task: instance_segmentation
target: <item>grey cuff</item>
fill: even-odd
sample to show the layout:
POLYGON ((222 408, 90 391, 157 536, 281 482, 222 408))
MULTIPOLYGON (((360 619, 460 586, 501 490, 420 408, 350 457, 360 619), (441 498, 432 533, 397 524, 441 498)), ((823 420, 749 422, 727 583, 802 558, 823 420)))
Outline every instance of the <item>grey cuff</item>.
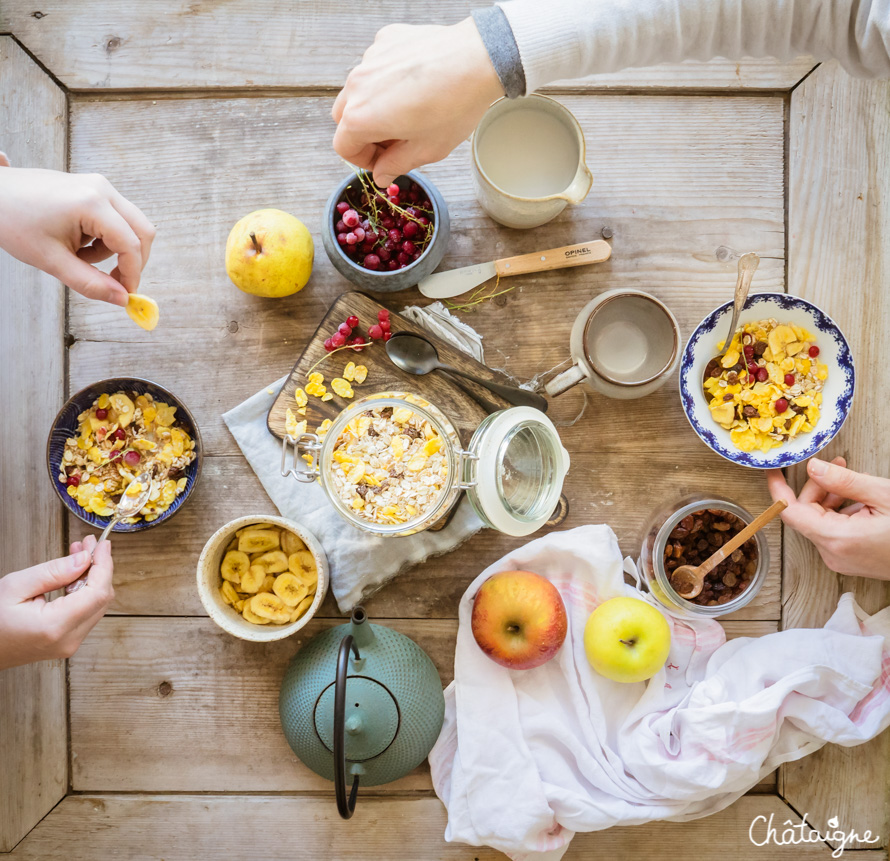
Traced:
POLYGON ((487 8, 472 10, 472 15, 478 31, 507 97, 511 99, 526 95, 526 81, 519 51, 510 23, 500 6, 492 6, 487 8))

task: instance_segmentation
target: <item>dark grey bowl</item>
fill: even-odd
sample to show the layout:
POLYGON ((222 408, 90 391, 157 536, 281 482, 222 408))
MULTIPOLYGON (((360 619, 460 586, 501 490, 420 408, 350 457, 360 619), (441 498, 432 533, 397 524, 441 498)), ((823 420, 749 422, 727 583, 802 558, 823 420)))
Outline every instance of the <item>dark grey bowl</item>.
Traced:
POLYGON ((357 180, 354 174, 345 178, 330 196, 325 206, 322 228, 322 238, 324 249, 335 268, 348 280, 364 290, 379 293, 397 292, 415 286, 436 269, 444 257, 450 237, 450 223, 447 206, 440 192, 428 179, 416 172, 411 172, 397 178, 396 183, 400 185, 413 181, 425 190, 433 207, 433 235, 424 253, 406 268, 393 271, 374 271, 363 268, 348 257, 336 240, 334 215, 336 204, 340 201, 347 186, 357 180))

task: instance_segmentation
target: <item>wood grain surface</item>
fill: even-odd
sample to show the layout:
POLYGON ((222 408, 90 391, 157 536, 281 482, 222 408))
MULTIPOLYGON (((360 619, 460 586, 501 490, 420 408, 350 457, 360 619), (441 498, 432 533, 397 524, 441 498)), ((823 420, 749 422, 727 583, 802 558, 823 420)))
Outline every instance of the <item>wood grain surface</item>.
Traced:
MULTIPOLYGON (((377 313, 386 306, 367 295, 350 291, 337 298, 325 316, 270 407, 268 425, 270 432, 282 440, 285 436, 286 409, 296 410, 295 389, 305 387, 311 367, 324 376, 326 389, 335 396, 325 403, 315 396, 309 396, 305 418, 311 434, 324 419, 334 420, 342 410, 361 397, 382 391, 397 391, 417 394, 441 409, 454 424, 464 444, 468 444, 474 430, 487 414, 480 405, 445 376, 435 372, 416 377, 397 368, 386 354, 383 341, 373 343, 362 351, 344 350, 328 355, 322 344, 350 314, 359 317, 362 333, 377 321, 377 313), (353 383, 354 397, 346 400, 333 392, 330 383, 333 378, 340 377, 348 362, 366 366, 368 373, 363 384, 353 383)), ((421 335, 434 344, 442 362, 481 378, 509 384, 509 380, 407 319, 394 313, 391 317, 392 332, 411 332, 421 335)), ((470 381, 465 381, 466 386, 499 407, 505 408, 511 406, 497 395, 470 381)))
MULTIPOLYGON (((314 620, 295 637, 263 645, 239 641, 205 618, 150 618, 105 617, 70 662, 72 785, 76 791, 204 791, 211 792, 318 791, 331 795, 332 785, 306 768, 290 750, 281 731, 278 714, 278 698, 282 678, 293 655, 314 635, 344 620, 314 620)), ((387 625, 414 639, 434 659, 444 686, 451 682, 457 620, 395 620, 370 615, 371 622, 387 625)), ((378 795, 432 789, 426 764, 400 780, 374 789, 378 795)), ((778 629, 775 622, 727 622, 727 636, 758 636, 778 629)))
MULTIPOLYGON (((46 474, 40 438, 45 436, 60 405, 64 388, 64 341, 65 307, 64 289, 57 281, 0 251, 0 359, 5 370, 0 375, 0 412, 4 417, 0 445, 0 576, 64 555, 64 517, 46 474)), ((67 789, 67 745, 65 661, 52 661, 0 671, 0 852, 10 850, 59 800, 67 789)), ((67 113, 65 95, 11 38, 0 36, 0 147, 15 166, 65 169, 67 113)))
MULTIPOLYGON (((72 784, 77 794, 67 797, 15 848, 12 859, 293 858, 295 850, 316 857, 494 859, 497 851, 444 843, 445 815, 423 768, 364 799, 351 826, 338 821, 329 785, 296 762, 277 727, 277 687, 298 640, 259 647, 233 640, 206 619, 194 588, 195 564, 205 539, 237 514, 275 511, 221 420, 222 413, 289 373, 330 304, 351 286, 329 265, 318 240, 323 200, 348 170, 332 152, 331 97, 380 27, 394 20, 451 23, 468 14, 468 0, 352 6, 312 0, 128 3, 123 0, 2 0, 0 30, 13 32, 71 93, 69 155, 72 170, 102 172, 160 228, 142 289, 161 303, 161 325, 151 334, 137 330, 119 309, 71 298, 68 329, 71 390, 113 374, 136 373, 168 386, 188 403, 203 429, 207 454, 202 482, 180 515, 159 530, 115 538, 116 614, 103 619, 70 664, 72 784), (238 217, 267 205, 290 210, 308 224, 318 248, 312 282, 297 296, 271 302, 242 294, 228 282, 223 265, 224 238, 238 217), (283 822, 299 824, 292 841, 283 822)), ((867 342, 876 362, 865 385, 884 389, 886 302, 877 291, 887 260, 887 85, 854 83, 824 67, 785 97, 814 66, 803 60, 686 63, 554 84, 585 130, 595 186, 585 201, 536 231, 512 231, 487 220, 472 195, 467 146, 425 171, 447 198, 454 232, 442 269, 599 238, 604 227, 612 229, 613 258, 593 268, 516 277, 515 290, 462 316, 485 336, 486 363, 523 382, 565 362, 572 319, 601 290, 625 286, 647 289, 671 306, 685 335, 733 292, 736 254, 756 249, 763 257, 754 290, 785 290, 785 208, 788 204, 791 286, 840 319, 858 357, 867 342), (863 283, 863 303, 832 307, 842 285, 863 283), (838 255, 834 239, 850 233, 850 246, 838 255), (790 190, 785 198, 786 119, 790 190)), ((589 397, 577 389, 553 401, 550 412, 574 461, 565 486, 571 510, 563 527, 608 521, 625 552, 635 557, 646 518, 657 502, 697 490, 724 492, 755 513, 770 503, 761 475, 736 468, 704 448, 684 421, 673 382, 657 394, 633 404, 589 397)), ((703 859, 829 858, 825 845, 755 848, 747 835, 755 815, 799 822, 799 816, 773 795, 748 795, 719 815, 685 824, 662 823, 577 836, 565 859, 695 857, 703 859)), ((431 654, 445 682, 452 674, 457 601, 474 575, 520 542, 485 529, 452 553, 408 572, 367 601, 369 615, 411 635, 431 654)), ((854 750, 825 750, 782 771, 792 806, 819 824, 835 813, 850 827, 886 829, 887 733, 877 744, 854 750)), ((817 556, 793 534, 786 534, 783 614, 782 533, 770 525, 771 574, 756 601, 724 623, 730 636, 757 636, 783 625, 821 624, 846 582, 817 567, 817 556)), ((16 702, 16 732, 47 761, 57 762, 64 739, 64 678, 60 666, 23 675, 0 695, 16 702)), ((22 101, 34 105, 55 131, 26 139, 33 159, 40 138, 64 164, 65 97, 17 54, 14 66, 26 88, 5 86, 11 64, 0 48, 0 131, 28 116, 22 101)), ((65 771, 21 772, 37 800, 8 810, 9 768, 0 775, 0 851, 9 848, 64 791, 65 771)), ((861 396, 837 447, 876 471, 889 460, 878 428, 863 417, 861 396)), ((51 304, 52 315, 15 333, 16 343, 37 331, 62 334, 63 306, 51 304)), ((62 540, 59 521, 27 546, 37 562, 62 540)), ((870 610, 887 601, 885 592, 855 585, 870 610)), ((408 290, 384 300, 396 310, 424 299, 408 290)), ((309 633, 334 625, 335 607, 328 601, 309 633)), ((886 850, 858 850, 857 861, 887 860, 886 850)), ((61 374, 46 400, 61 402, 61 374)), ((85 534, 82 523, 71 520, 72 538, 85 534)), ((774 792, 773 774, 757 790, 774 792)), ((0 750, 8 748, 0 715, 0 750)))
MULTIPOLYGON (((844 455, 853 469, 890 478, 890 406, 885 395, 890 387, 890 291, 890 83, 855 81, 831 63, 821 67, 792 96, 789 129, 789 290, 817 304, 837 321, 849 342, 856 365, 856 394, 851 413, 842 431, 822 456, 844 455)), ((829 818, 836 816, 845 828, 881 833, 886 847, 890 829, 890 731, 869 743, 849 750, 830 745, 812 756, 783 768, 784 792, 795 809, 810 811, 810 821, 822 829, 829 818)), ((866 611, 875 612, 890 604, 890 582, 842 576, 826 568, 812 544, 791 530, 786 530, 784 627, 821 627, 836 607, 840 594, 851 591, 866 611)), ((797 489, 807 480, 803 466, 789 471, 797 489)))
MULTIPOLYGON (((231 861, 262 857, 263 861, 292 861, 293 857, 346 861, 367 861, 371 859, 406 859, 417 861, 502 861, 506 856, 492 849, 444 842, 445 810, 436 798, 360 798, 354 818, 348 824, 339 819, 333 799, 274 795, 89 795, 70 796, 14 851, 9 861, 40 861, 62 857, 71 861, 94 861, 98 858, 119 858, 124 850, 129 861, 193 861, 197 858, 231 861)), ((830 861, 832 850, 819 842, 785 847, 753 845, 748 834, 755 817, 772 817, 777 825, 798 825, 802 819, 776 796, 745 796, 718 815, 687 823, 660 822, 575 836, 564 857, 565 861, 626 861, 693 857, 698 861, 830 861)), ((881 850, 848 853, 858 861, 886 861, 887 853, 881 850)))
MULTIPOLYGON (((365 3, 359 14, 348 4, 299 0, 228 0, 224 3, 207 0, 155 0, 144 5, 123 0, 40 0, 5 0, 0 7, 0 31, 11 30, 71 90, 221 88, 339 88, 381 27, 391 23, 452 24, 466 17, 477 4, 466 0, 419 0, 415 2, 365 3)), ((553 87, 578 89, 681 88, 732 90, 756 89, 789 90, 814 67, 813 59, 804 57, 785 63, 767 58, 678 63, 554 83, 553 87)))

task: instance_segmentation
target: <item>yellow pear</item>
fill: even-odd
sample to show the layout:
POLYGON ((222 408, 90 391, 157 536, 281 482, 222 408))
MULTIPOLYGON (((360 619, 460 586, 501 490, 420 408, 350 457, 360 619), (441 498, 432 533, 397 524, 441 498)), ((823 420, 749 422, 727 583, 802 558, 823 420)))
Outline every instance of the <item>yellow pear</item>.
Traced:
POLYGON ((288 296, 301 290, 309 280, 312 270, 314 251, 312 236, 304 224, 292 215, 277 209, 264 209, 253 212, 239 220, 230 231, 226 246, 226 271, 233 283, 244 292, 263 297, 274 298, 288 296))

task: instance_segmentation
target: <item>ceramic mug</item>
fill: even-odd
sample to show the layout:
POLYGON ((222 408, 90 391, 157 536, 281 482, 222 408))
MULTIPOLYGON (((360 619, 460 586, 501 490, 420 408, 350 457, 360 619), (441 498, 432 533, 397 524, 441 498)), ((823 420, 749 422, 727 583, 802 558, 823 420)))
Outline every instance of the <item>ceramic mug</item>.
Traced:
POLYGON ((652 393, 662 386, 677 367, 680 359, 680 335, 679 326, 672 312, 655 297, 641 291, 629 289, 615 289, 603 293, 587 304, 577 316, 572 329, 570 343, 573 366, 544 385, 548 395, 557 396, 582 381, 605 396, 617 399, 635 399, 652 393))
POLYGON ((477 198, 488 215, 501 224, 514 228, 531 228, 549 222, 570 203, 577 204, 586 197, 592 186, 593 176, 586 164, 586 146, 582 129, 573 114, 556 100, 536 93, 519 99, 502 99, 494 103, 485 114, 474 132, 471 144, 474 186, 477 198))

